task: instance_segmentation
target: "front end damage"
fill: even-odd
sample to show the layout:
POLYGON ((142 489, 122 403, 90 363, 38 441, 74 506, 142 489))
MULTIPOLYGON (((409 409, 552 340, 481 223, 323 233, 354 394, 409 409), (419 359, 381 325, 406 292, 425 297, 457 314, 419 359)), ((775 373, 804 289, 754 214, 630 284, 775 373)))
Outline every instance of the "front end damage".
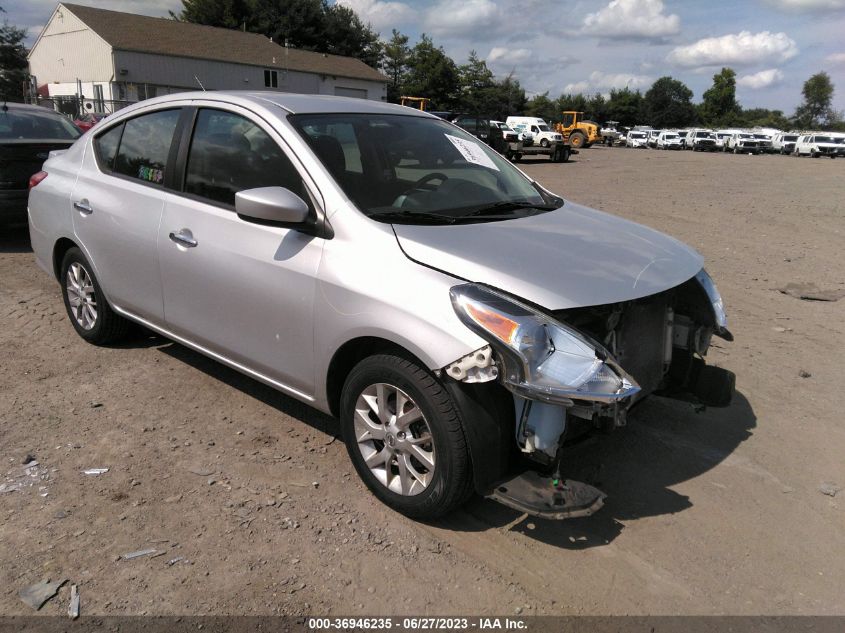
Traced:
POLYGON ((457 314, 466 325, 488 340, 490 344, 441 369, 453 395, 463 401, 487 426, 481 446, 470 436, 474 465, 482 474, 475 484, 479 491, 513 508, 537 516, 559 519, 590 515, 602 506, 605 494, 588 484, 567 480, 561 458, 564 444, 593 429, 611 430, 625 425, 629 409, 650 394, 693 400, 712 406, 728 406, 734 389, 734 374, 703 362, 714 334, 730 341, 722 300, 708 274, 703 270, 680 286, 643 298, 611 304, 553 311, 531 306, 484 285, 468 284, 452 288, 452 300, 457 314))

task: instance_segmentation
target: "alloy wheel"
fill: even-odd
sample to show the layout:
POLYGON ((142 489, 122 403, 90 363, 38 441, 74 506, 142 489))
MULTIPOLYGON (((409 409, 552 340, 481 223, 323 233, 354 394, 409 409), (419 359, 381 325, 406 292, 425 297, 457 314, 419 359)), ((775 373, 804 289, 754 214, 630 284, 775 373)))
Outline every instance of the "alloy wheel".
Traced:
POLYGON ((354 417, 354 428, 357 445, 366 465, 377 480, 392 492, 405 496, 413 496, 421 493, 431 484, 435 470, 435 452, 430 428, 421 410, 411 397, 396 386, 384 383, 376 383, 364 389, 357 398, 354 417))
POLYGON ((80 262, 74 262, 68 267, 66 279, 66 290, 72 315, 81 328, 87 331, 93 329, 97 321, 97 301, 95 289, 89 274, 80 262))

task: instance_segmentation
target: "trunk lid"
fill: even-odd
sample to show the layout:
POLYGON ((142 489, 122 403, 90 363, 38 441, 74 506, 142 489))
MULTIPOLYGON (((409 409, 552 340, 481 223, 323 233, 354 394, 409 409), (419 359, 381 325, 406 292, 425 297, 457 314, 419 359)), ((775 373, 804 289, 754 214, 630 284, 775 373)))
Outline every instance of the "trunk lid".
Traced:
POLYGON ((0 190, 23 190, 27 189, 30 176, 39 171, 52 150, 65 150, 71 146, 74 141, 52 140, 40 140, 36 141, 28 140, 3 140, 0 144, 0 190))

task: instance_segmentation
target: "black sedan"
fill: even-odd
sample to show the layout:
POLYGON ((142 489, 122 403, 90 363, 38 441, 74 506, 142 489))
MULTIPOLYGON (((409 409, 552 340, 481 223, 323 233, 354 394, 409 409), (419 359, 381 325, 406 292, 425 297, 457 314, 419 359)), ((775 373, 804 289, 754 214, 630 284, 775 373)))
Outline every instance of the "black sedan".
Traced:
POLYGON ((29 179, 38 172, 52 150, 68 149, 82 133, 69 119, 49 109, 39 106, 7 103, 0 106, 0 226, 26 222, 29 179))

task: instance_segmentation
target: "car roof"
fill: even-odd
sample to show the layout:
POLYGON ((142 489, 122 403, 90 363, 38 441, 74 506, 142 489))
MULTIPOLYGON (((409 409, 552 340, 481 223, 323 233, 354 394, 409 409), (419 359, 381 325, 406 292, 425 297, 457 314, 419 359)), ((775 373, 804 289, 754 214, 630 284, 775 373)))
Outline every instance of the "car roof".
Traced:
MULTIPOLYGON (((37 105, 17 103, 8 102, 4 104, 8 110, 17 110, 51 114, 53 115, 62 116, 62 115, 51 108, 37 105)), ((1 109, 4 106, 0 106, 1 109)))
POLYGON ((175 93, 143 101, 137 105, 154 105, 189 99, 216 101, 247 106, 251 104, 262 106, 275 105, 293 114, 336 113, 396 114, 436 118, 432 115, 414 108, 372 100, 328 95, 301 94, 266 91, 189 91, 191 92, 175 93))

